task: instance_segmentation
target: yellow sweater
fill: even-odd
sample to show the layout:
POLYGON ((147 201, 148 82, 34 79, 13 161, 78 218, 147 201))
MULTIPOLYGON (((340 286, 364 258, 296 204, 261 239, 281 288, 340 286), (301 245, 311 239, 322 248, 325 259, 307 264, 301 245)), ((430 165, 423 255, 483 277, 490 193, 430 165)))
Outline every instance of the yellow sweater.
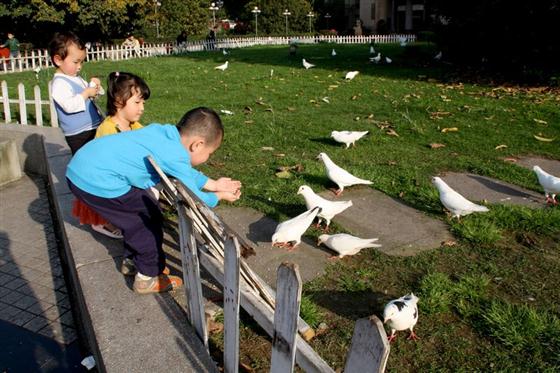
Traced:
MULTIPOLYGON (((117 123, 113 121, 112 117, 108 116, 98 127, 96 133, 96 138, 104 136, 116 134, 122 132, 118 127, 117 123)), ((135 122, 130 125, 132 131, 143 127, 139 122, 135 122)))

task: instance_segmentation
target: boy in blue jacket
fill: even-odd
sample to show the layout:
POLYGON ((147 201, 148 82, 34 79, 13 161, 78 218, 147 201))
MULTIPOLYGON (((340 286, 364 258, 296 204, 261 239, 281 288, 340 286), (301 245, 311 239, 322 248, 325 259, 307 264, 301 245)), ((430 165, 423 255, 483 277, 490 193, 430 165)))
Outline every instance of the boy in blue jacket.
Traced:
POLYGON ((240 196, 241 182, 229 178, 211 179, 193 168, 207 161, 211 154, 219 148, 224 134, 223 126, 218 115, 211 109, 201 107, 188 111, 176 126, 152 124, 142 129, 99 138, 88 143, 76 153, 68 166, 66 176, 71 191, 81 200, 122 231, 124 238, 124 260, 132 260, 136 269, 133 289, 140 294, 163 292, 181 286, 182 282, 178 276, 169 276, 162 247, 163 233, 161 211, 158 204, 147 190, 159 182, 159 178, 146 159, 148 154, 156 161, 164 172, 180 180, 203 201, 210 207, 216 206, 219 200, 236 201, 240 196))

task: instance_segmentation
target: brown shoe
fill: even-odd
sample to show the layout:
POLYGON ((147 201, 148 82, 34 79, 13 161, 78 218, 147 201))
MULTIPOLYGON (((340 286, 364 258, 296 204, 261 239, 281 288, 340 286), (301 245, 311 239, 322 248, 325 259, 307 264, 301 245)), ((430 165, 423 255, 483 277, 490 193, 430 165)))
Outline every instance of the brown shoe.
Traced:
POLYGON ((133 287, 134 291, 140 294, 145 294, 165 292, 169 291, 182 286, 182 280, 177 276, 173 276, 161 274, 161 275, 145 280, 143 280, 136 276, 134 282, 133 287))
MULTIPOLYGON (((122 262, 120 270, 123 275, 128 276, 132 276, 136 275, 137 271, 136 267, 133 260, 129 258, 124 258, 122 262)), ((170 271, 169 267, 166 266, 163 271, 162 274, 169 275, 170 271)))

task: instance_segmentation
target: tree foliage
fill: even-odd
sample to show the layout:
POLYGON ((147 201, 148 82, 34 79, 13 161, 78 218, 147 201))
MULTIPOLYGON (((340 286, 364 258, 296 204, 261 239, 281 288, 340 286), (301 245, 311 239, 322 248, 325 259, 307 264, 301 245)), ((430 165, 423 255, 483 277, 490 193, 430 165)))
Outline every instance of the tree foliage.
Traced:
MULTIPOLYGON (((285 33, 285 17, 283 14, 286 9, 292 14, 288 18, 288 28, 291 33, 299 33, 308 31, 309 20, 306 16, 312 9, 311 3, 307 0, 285 0, 281 1, 271 0, 256 0, 247 2, 241 14, 243 19, 252 20, 249 29, 254 32, 255 28, 255 17, 252 11, 256 5, 262 11, 258 16, 258 27, 259 33, 266 34, 279 34, 281 35, 285 33)), ((312 31, 314 28, 316 17, 312 18, 312 31)))

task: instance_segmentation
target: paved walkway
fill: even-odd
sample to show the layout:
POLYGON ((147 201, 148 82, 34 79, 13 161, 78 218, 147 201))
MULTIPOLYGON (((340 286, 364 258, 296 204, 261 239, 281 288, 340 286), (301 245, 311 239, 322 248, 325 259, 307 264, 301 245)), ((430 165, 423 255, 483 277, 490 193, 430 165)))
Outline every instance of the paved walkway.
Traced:
POLYGON ((85 371, 80 364, 81 358, 69 300, 60 262, 56 238, 54 234, 45 182, 42 178, 25 176, 21 179, 0 188, 0 333, 1 337, 0 360, 0 371, 4 372, 85 371))

